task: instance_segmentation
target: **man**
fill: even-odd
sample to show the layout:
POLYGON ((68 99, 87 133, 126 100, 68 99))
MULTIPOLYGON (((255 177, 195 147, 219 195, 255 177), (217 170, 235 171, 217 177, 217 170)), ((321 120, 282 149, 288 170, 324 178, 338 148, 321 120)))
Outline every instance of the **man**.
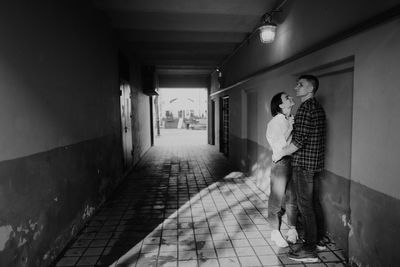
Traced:
POLYGON ((298 78, 297 86, 295 87, 296 95, 301 98, 301 104, 295 116, 294 128, 292 142, 282 150, 277 155, 273 155, 273 160, 278 161, 284 156, 292 154, 293 177, 293 181, 297 199, 298 208, 302 216, 302 221, 304 229, 304 242, 300 250, 288 252, 288 257, 294 261, 307 262, 318 262, 316 250, 322 250, 326 248, 323 242, 324 232, 323 215, 319 197, 320 179, 324 166, 326 123, 326 119, 324 110, 318 101, 314 97, 319 85, 319 81, 315 76, 309 75, 303 75, 298 78))

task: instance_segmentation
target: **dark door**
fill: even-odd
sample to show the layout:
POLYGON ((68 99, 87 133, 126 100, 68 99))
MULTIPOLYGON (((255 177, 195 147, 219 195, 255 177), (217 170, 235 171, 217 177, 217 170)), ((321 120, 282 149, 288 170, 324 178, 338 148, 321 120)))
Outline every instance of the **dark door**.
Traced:
POLYGON ((228 157, 229 155, 229 96, 228 96, 221 98, 221 110, 220 115, 221 113, 221 118, 220 123, 221 121, 221 128, 220 126, 221 131, 220 138, 220 150, 224 155, 228 157))
POLYGON ((211 138, 210 143, 211 145, 215 145, 215 101, 213 100, 211 100, 211 112, 210 116, 211 122, 211 128, 209 133, 211 134, 211 138))

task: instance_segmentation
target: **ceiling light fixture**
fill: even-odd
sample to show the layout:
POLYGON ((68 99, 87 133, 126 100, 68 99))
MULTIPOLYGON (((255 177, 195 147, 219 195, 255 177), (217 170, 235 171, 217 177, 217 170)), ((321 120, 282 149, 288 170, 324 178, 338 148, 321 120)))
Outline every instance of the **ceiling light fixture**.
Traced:
POLYGON ((272 14, 266 13, 263 17, 263 24, 257 29, 261 32, 259 32, 260 39, 262 43, 271 43, 274 41, 276 33, 277 28, 277 24, 273 23, 272 20, 272 14))
MULTIPOLYGON (((282 9, 288 0, 281 0, 280 4, 270 11, 266 13, 261 17, 261 21, 255 26, 250 34, 248 34, 246 38, 235 48, 233 52, 226 57, 220 64, 221 68, 222 67, 244 46, 242 45, 248 44, 255 34, 259 33, 260 41, 263 43, 270 43, 274 41, 277 31, 277 24, 272 22, 272 15, 277 12, 282 12, 282 9)), ((217 75, 223 75, 221 73, 217 75)))

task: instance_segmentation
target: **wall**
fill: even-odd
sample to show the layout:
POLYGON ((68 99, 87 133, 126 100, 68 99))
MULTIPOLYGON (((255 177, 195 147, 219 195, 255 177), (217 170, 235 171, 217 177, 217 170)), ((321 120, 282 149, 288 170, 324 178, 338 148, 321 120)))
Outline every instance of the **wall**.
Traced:
MULTIPOLYGON (((326 66, 350 57, 354 57, 353 86, 353 99, 351 105, 351 124, 331 130, 331 142, 328 149, 333 149, 336 145, 340 147, 328 161, 323 183, 322 192, 328 227, 328 233, 345 248, 351 261, 360 266, 393 266, 400 260, 400 256, 390 241, 400 239, 400 215, 396 211, 400 209, 397 155, 400 148, 400 143, 396 141, 397 133, 400 129, 400 124, 396 114, 400 114, 399 102, 400 98, 399 85, 400 55, 397 50, 400 45, 400 20, 396 19, 361 32, 345 39, 331 44, 280 65, 265 72, 254 72, 260 74, 224 90, 223 94, 229 94, 233 98, 243 98, 240 91, 250 100, 256 98, 258 103, 236 100, 237 105, 235 109, 250 113, 245 116, 247 121, 237 112, 231 114, 231 133, 236 141, 230 145, 243 148, 243 143, 247 143, 247 150, 239 151, 231 157, 237 164, 251 157, 248 168, 249 172, 262 180, 268 175, 271 151, 265 139, 266 122, 272 119, 267 106, 272 96, 279 91, 286 91, 293 94, 296 75, 303 72, 315 72, 322 66, 326 66), (344 148, 346 154, 345 167, 337 162, 344 148), (344 133, 352 138, 343 144, 339 136, 344 133), (258 106, 255 111, 249 104, 258 106), (247 126, 247 131, 242 130, 247 126)), ((262 68, 260 60, 249 61, 244 59, 248 52, 248 60, 254 55, 262 53, 250 44, 247 51, 242 51, 238 57, 229 62, 225 70, 228 77, 253 69, 262 68)), ((332 110, 338 112, 327 118, 341 123, 340 110, 333 105, 332 110)), ((339 95, 337 100, 345 102, 344 95, 339 95)), ((289 30, 285 33, 289 35, 294 29, 289 30)), ((321 84, 322 89, 327 84, 321 84)), ((213 97, 220 96, 214 93, 213 97)))
POLYGON ((344 0, 328 0, 324 1, 312 0, 305 0, 303 1, 287 1, 280 12, 274 14, 273 19, 278 25, 277 33, 275 41, 270 44, 264 44, 259 41, 259 37, 255 34, 246 43, 234 56, 230 58, 229 62, 220 67, 222 74, 222 79, 225 87, 250 76, 257 72, 261 72, 276 64, 281 64, 285 61, 294 57, 298 58, 301 53, 315 51, 315 44, 321 44, 328 45, 342 37, 354 34, 353 30, 362 24, 373 24, 373 18, 381 13, 383 18, 390 18, 396 11, 389 13, 390 9, 399 10, 399 0, 388 0, 384 1, 374 0, 365 1, 359 0, 348 1, 344 0))
MULTIPOLYGON (((82 1, 3 1, 0 5, 0 177, 0 266, 47 266, 79 230, 82 225, 118 184, 122 176, 121 126, 120 119, 117 50, 112 40, 112 31, 99 15, 82 1)), ((142 155, 149 144, 146 130, 141 130, 136 142, 143 144, 138 155, 142 155)), ((136 117, 148 117, 145 105, 138 104, 136 117)), ((144 128, 148 125, 137 125, 144 128)))
POLYGON ((133 164, 135 165, 141 158, 144 154, 151 146, 151 140, 150 138, 151 134, 150 107, 149 96, 144 94, 142 90, 142 84, 140 72, 141 70, 140 66, 131 57, 130 72, 130 82, 132 93, 132 132, 133 154, 133 164))

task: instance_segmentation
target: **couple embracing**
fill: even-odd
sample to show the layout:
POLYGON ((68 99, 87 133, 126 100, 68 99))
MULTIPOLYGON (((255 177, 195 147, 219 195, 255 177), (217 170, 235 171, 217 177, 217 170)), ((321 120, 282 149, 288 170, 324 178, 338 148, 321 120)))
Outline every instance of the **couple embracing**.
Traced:
POLYGON ((296 87, 294 88, 297 97, 301 98, 301 103, 294 117, 291 113, 294 102, 291 96, 284 92, 276 94, 271 100, 271 113, 273 117, 267 126, 266 137, 272 149, 272 162, 270 178, 270 185, 271 191, 268 203, 268 219, 272 226, 271 239, 278 247, 286 247, 290 244, 300 243, 297 249, 291 249, 287 256, 292 260, 302 262, 318 262, 317 251, 326 249, 324 241, 324 224, 322 210, 319 198, 321 175, 324 168, 326 121, 324 109, 314 97, 319 85, 319 79, 312 75, 303 75, 298 78, 296 87), (280 230, 281 218, 286 211, 289 228, 284 235, 280 230))

